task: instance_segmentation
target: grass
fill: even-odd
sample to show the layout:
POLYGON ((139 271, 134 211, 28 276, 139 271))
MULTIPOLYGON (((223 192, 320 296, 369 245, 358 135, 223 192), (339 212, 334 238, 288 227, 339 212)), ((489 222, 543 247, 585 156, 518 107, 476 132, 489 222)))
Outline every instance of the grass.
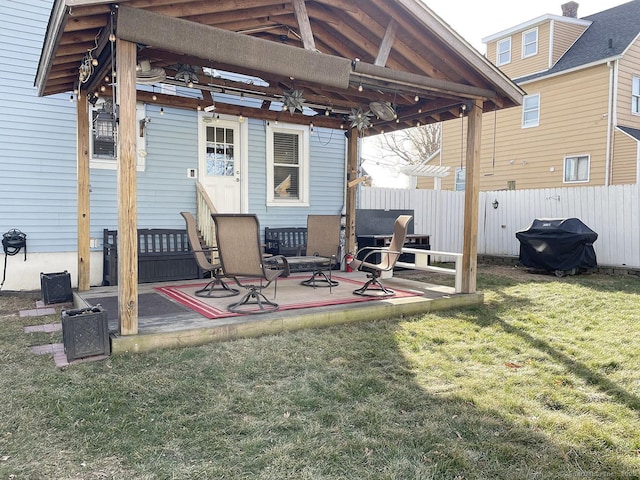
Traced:
POLYGON ((56 369, 51 358, 31 355, 27 346, 60 341, 59 334, 23 334, 24 325, 57 321, 57 316, 19 319, 17 310, 32 307, 33 298, 14 298, 0 292, 0 346, 2 407, 0 411, 0 478, 41 479, 513 479, 640 478, 640 367, 638 360, 640 278, 590 275, 561 278, 481 268, 477 285, 485 294, 485 304, 477 308, 271 336, 147 354, 113 356, 109 360, 56 369))

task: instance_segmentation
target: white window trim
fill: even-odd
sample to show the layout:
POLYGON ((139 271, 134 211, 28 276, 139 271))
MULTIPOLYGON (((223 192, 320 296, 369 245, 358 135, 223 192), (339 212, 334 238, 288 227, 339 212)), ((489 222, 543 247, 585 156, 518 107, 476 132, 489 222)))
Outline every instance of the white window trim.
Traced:
POLYGON ((523 59, 537 55, 538 51, 538 38, 539 40, 538 31, 538 27, 537 27, 530 29, 522 33, 522 57, 523 59), (533 32, 535 32, 535 42, 530 42, 535 45, 535 50, 534 52, 527 55, 525 52, 525 49, 527 45, 525 42, 525 38, 527 34, 533 32))
POLYGON ((634 75, 632 77, 631 107, 631 111, 632 115, 640 115, 640 76, 634 75), (638 105, 638 111, 634 111, 634 105, 638 105), (637 90, 633 90, 635 85, 637 85, 637 90), (635 98, 638 98, 638 100, 634 101, 635 98))
POLYGON ((563 183, 565 184, 588 183, 590 180, 590 166, 591 168, 590 155, 588 154, 575 154, 573 155, 566 155, 563 160, 563 183), (587 179, 583 180, 566 180, 566 174, 567 160, 574 158, 583 158, 583 157, 587 158, 588 165, 587 174, 587 179))
MULTIPOLYGON (((141 120, 146 119, 146 108, 145 104, 140 102, 136 104, 136 148, 137 154, 136 171, 145 171, 146 165, 146 134, 140 137, 140 130, 141 120)), ((108 158, 93 158, 93 140, 91 116, 92 116, 92 108, 89 108, 89 144, 90 168, 109 170, 117 170, 117 158, 110 159, 108 158)))
POLYGON ((533 94, 531 95, 526 95, 523 100, 522 109, 522 117, 521 124, 523 129, 528 128, 538 127, 540 123, 540 119, 541 101, 540 94, 533 94), (529 98, 533 98, 538 97, 538 103, 537 112, 538 114, 535 123, 525 124, 525 115, 526 109, 525 111, 526 100, 529 98))
POLYGON ((510 37, 500 40, 496 43, 496 65, 499 66, 505 65, 511 63, 511 58, 512 48, 511 37, 510 37), (505 43, 507 43, 507 41, 509 46, 507 50, 509 54, 509 57, 507 61, 501 62, 500 59, 501 58, 500 53, 501 53, 500 46, 505 43))
POLYGON ((305 207, 309 207, 309 155, 310 151, 309 146, 309 127, 305 125, 287 124, 280 123, 276 125, 268 123, 266 129, 267 183, 267 206, 305 207), (278 132, 298 135, 300 140, 299 143, 299 154, 300 164, 299 166, 300 190, 298 199, 289 199, 275 198, 274 191, 274 149, 273 136, 274 132, 278 132))

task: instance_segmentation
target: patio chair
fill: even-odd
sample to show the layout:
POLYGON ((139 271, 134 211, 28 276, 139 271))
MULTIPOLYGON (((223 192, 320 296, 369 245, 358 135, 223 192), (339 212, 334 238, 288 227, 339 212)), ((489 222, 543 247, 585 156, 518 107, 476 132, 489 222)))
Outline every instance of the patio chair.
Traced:
POLYGON ((357 252, 355 258, 349 265, 354 270, 366 272, 369 279, 363 286, 353 291, 356 295, 383 297, 396 295, 394 291, 385 287, 379 280, 383 272, 391 271, 394 267, 401 253, 406 237, 408 225, 414 218, 410 215, 399 215, 395 221, 394 226, 394 231, 388 247, 364 247, 357 252))
POLYGON ((301 282, 302 285, 314 287, 318 286, 331 288, 338 285, 339 282, 332 280, 331 276, 333 267, 338 263, 340 244, 340 240, 341 220, 340 215, 308 215, 307 220, 307 238, 306 251, 307 255, 302 257, 292 257, 286 258, 290 265, 293 261, 297 261, 311 265, 313 269, 313 273, 310 278, 301 282))
POLYGON ((227 306, 228 311, 241 314, 254 314, 272 312, 279 308, 278 304, 267 299, 262 291, 275 281, 274 299, 277 293, 277 277, 288 275, 288 267, 283 256, 275 256, 269 257, 269 268, 266 267, 263 258, 259 232, 260 228, 257 216, 252 214, 211 214, 216 228, 216 237, 220 260, 225 276, 233 278, 237 285, 248 290, 246 294, 237 302, 227 306), (239 282, 238 277, 249 277, 245 283, 239 282))
POLYGON ((238 295, 240 291, 229 286, 223 279, 224 274, 220 263, 214 263, 207 257, 207 253, 211 254, 217 249, 210 247, 202 247, 197 231, 196 220, 190 212, 180 212, 185 221, 188 240, 191 250, 194 255, 198 267, 204 271, 210 273, 212 280, 203 288, 195 292, 195 295, 200 297, 221 298, 231 296, 238 295))

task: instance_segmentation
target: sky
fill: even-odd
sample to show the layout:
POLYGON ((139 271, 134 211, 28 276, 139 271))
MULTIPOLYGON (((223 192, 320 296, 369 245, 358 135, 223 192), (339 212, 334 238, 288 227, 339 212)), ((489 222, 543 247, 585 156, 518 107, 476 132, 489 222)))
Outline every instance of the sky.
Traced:
MULTIPOLYGON (((481 40, 485 37, 533 19, 546 14, 562 15, 561 5, 570 0, 427 0, 423 0, 425 4, 482 54, 487 50, 481 40)), ((627 2, 629 0, 575 0, 579 4, 578 13, 578 19, 627 2)))

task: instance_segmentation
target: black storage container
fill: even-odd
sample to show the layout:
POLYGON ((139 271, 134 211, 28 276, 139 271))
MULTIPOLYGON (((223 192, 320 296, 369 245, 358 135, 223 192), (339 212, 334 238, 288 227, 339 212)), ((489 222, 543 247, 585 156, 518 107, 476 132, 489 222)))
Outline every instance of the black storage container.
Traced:
POLYGON ((46 305, 58 303, 65 303, 73 300, 70 275, 67 271, 62 272, 52 273, 40 273, 42 299, 46 305))
POLYGON ((61 314, 63 341, 65 353, 69 362, 81 358, 100 355, 110 355, 110 341, 108 327, 108 316, 106 311, 99 305, 94 307, 70 310, 62 310, 61 314))
POLYGON ((567 218, 565 219, 535 219, 527 228, 517 232, 516 236, 520 243, 520 250, 519 261, 523 266, 538 270, 553 272, 559 276, 583 272, 597 267, 596 256, 593 245, 599 235, 577 218, 567 218))

